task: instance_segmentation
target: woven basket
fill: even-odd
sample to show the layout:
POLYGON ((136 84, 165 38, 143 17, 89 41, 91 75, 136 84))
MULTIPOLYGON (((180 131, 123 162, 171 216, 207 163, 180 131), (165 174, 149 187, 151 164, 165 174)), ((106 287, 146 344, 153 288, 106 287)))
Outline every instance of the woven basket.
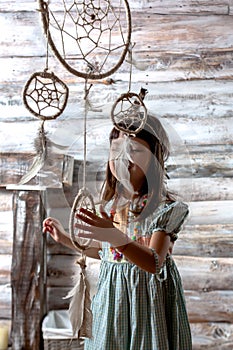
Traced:
POLYGON ((44 339, 44 350, 83 350, 84 348, 84 341, 79 339, 44 339))

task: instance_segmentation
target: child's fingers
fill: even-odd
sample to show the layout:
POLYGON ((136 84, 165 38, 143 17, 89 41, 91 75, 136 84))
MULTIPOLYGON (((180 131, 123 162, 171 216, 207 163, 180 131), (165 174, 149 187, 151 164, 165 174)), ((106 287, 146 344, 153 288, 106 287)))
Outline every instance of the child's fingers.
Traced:
POLYGON ((90 217, 88 218, 94 219, 98 216, 89 210, 84 208, 81 208, 78 214, 75 215, 79 215, 82 214, 84 215, 90 217))
POLYGON ((44 225, 43 232, 44 233, 49 232, 50 233, 54 232, 53 231, 52 227, 47 225, 45 227, 44 225))
POLYGON ((89 225, 93 225, 94 223, 93 224, 93 219, 88 218, 88 217, 81 214, 76 214, 76 218, 77 218, 82 221, 89 225))
POLYGON ((109 216, 107 214, 104 209, 102 205, 100 205, 100 213, 103 218, 110 220, 109 216))

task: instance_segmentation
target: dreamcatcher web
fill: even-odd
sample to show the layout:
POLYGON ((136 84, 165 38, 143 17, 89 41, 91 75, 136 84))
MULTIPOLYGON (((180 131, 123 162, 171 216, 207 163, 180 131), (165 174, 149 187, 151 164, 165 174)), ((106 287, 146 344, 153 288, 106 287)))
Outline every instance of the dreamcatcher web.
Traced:
POLYGON ((45 2, 44 0, 39 0, 45 34, 48 36, 48 42, 56 56, 69 72, 77 76, 92 79, 98 79, 106 77, 115 72, 123 62, 127 52, 130 41, 131 33, 130 9, 126 0, 115 0, 113 6, 111 0, 65 0, 45 2))
POLYGON ((56 119, 63 111, 67 103, 68 97, 68 89, 66 85, 56 76, 52 73, 45 71, 43 72, 38 72, 34 73, 28 81, 25 87, 23 95, 23 100, 25 105, 30 112, 35 116, 43 120, 56 119))
POLYGON ((145 106, 141 97, 142 93, 142 88, 139 95, 135 93, 130 92, 123 94, 117 99, 112 108, 111 115, 112 121, 116 128, 124 132, 131 134, 135 134, 139 132, 144 126, 147 118, 147 110, 145 106))

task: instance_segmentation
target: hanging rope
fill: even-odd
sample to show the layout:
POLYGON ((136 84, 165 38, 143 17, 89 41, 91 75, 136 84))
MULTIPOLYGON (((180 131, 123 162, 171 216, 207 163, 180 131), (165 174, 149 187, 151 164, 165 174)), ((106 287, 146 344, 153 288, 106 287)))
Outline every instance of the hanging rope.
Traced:
POLYGON ((76 214, 80 208, 85 208, 90 210, 95 213, 95 207, 93 198, 86 187, 86 166, 87 144, 87 116, 90 104, 88 96, 91 86, 87 87, 87 78, 85 81, 84 98, 85 104, 84 119, 83 142, 84 151, 83 152, 83 186, 79 191, 73 203, 70 216, 69 225, 69 229, 71 240, 75 248, 81 252, 81 257, 76 262, 80 267, 80 273, 74 287, 67 296, 66 298, 72 298, 69 307, 69 316, 72 326, 74 335, 76 334, 80 337, 86 337, 90 338, 92 335, 92 315, 91 310, 90 285, 86 273, 86 256, 85 251, 92 244, 92 239, 82 239, 75 234, 75 222, 77 222, 76 214))

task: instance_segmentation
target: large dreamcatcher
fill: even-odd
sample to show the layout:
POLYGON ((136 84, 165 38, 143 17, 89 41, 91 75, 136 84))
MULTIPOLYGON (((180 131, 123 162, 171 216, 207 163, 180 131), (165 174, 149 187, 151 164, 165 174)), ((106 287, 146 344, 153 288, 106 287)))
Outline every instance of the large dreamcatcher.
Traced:
POLYGON ((131 33, 131 22, 129 6, 127 0, 114 0, 114 4, 109 0, 66 0, 54 1, 52 0, 48 3, 43 0, 39 0, 40 8, 44 30, 47 36, 49 44, 55 55, 68 71, 77 76, 90 79, 102 79, 114 73, 124 61, 130 43, 131 33))
MULTIPOLYGON (((114 0, 114 4, 109 0, 69 0, 51 1, 38 0, 44 30, 47 40, 47 44, 60 62, 68 71, 74 75, 85 79, 84 97, 85 105, 83 140, 84 144, 83 167, 83 186, 79 191, 73 203, 70 216, 69 225, 70 237, 74 247, 82 253, 80 259, 76 262, 81 266, 81 271, 74 287, 66 297, 72 297, 69 309, 70 318, 74 334, 84 337, 92 337, 91 327, 92 317, 90 310, 90 301, 89 284, 85 273, 86 263, 85 250, 93 244, 92 240, 79 238, 75 229, 76 214, 82 207, 95 212, 94 202, 91 194, 86 187, 86 131, 87 115, 91 105, 89 98, 89 92, 92 85, 88 86, 88 80, 102 79, 114 73, 122 64, 129 49, 131 34, 131 19, 129 6, 127 0, 114 0)), ((35 88, 25 95, 24 101, 33 114, 37 116, 39 109, 39 115, 42 120, 53 119, 59 115, 54 112, 53 117, 46 115, 47 111, 44 104, 36 103, 36 107, 31 105, 35 104, 35 95, 41 101, 45 95, 42 91, 41 80, 47 71, 34 81, 34 75, 31 79, 35 88), (29 107, 28 99, 32 99, 29 107), (38 92, 40 88, 40 98, 38 92)), ((56 108, 57 97, 63 85, 59 79, 60 89, 56 94, 50 93, 48 99, 52 99, 49 106, 56 108)), ((31 86, 31 82, 25 87, 31 86)))

